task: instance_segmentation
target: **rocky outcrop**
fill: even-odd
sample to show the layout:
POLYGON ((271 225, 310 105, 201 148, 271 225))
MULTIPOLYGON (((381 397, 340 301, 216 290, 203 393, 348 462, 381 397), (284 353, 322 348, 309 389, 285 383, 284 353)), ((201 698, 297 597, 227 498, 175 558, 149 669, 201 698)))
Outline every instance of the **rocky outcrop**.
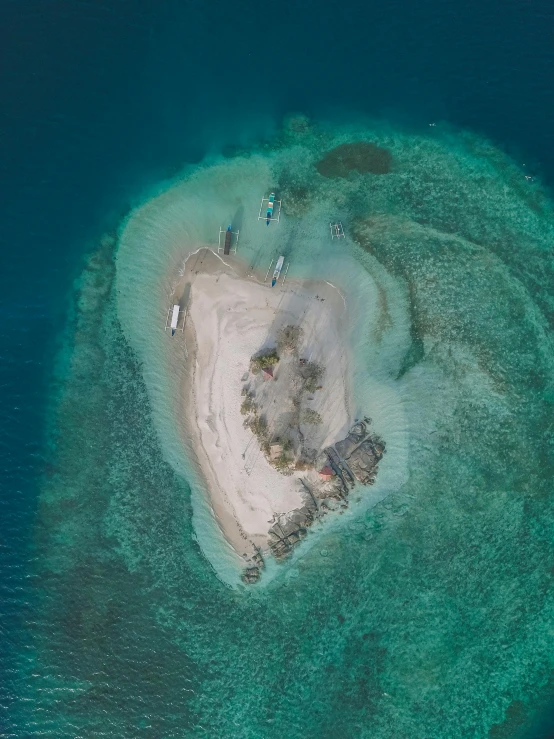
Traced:
POLYGON ((335 457, 338 457, 341 468, 348 470, 349 476, 353 476, 357 482, 364 484, 373 484, 378 465, 385 451, 385 444, 377 435, 371 436, 366 429, 370 419, 364 419, 353 427, 345 439, 335 444, 335 457))
POLYGON ((261 574, 260 568, 253 566, 255 567, 249 567, 243 572, 242 579, 245 584, 253 584, 259 581, 261 574))
MULTIPOLYGON (((335 474, 329 479, 328 475, 316 477, 310 481, 306 478, 299 480, 304 489, 304 506, 287 514, 276 517, 268 532, 269 549, 276 560, 281 561, 289 557, 294 548, 307 534, 309 527, 329 511, 348 507, 348 494, 357 483, 370 484, 374 482, 378 464, 385 451, 384 442, 376 435, 367 431, 371 420, 366 418, 353 426, 346 438, 325 449, 320 458, 326 461, 335 474)), ((253 568, 249 568, 243 578, 245 582, 256 582, 261 573, 253 573, 253 568)))
MULTIPOLYGON (((284 358, 280 365, 280 372, 286 372, 291 395, 290 401, 291 409, 286 415, 286 428, 270 429, 255 400, 254 381, 244 387, 241 411, 246 417, 245 423, 256 437, 269 463, 284 474, 304 473, 298 480, 303 489, 303 505, 298 509, 276 516, 268 531, 268 545, 270 553, 278 562, 286 559, 307 534, 313 523, 331 511, 347 508, 350 491, 358 484, 372 484, 386 446, 378 436, 369 432, 370 419, 366 418, 356 422, 345 438, 319 452, 309 447, 305 435, 311 424, 321 424, 321 416, 311 409, 302 405, 303 398, 319 389, 318 383, 323 373, 323 368, 297 356, 296 349, 299 333, 298 327, 288 326, 281 331, 279 349, 284 358)), ((242 579, 245 584, 255 584, 260 578, 264 565, 261 553, 257 552, 243 572, 242 579)), ((279 401, 284 404, 282 396, 279 401)))
POLYGON ((249 565, 243 572, 242 579, 245 584, 253 584, 259 581, 261 575, 261 571, 265 568, 265 563, 261 551, 256 548, 256 552, 250 559, 249 565))
POLYGON ((303 507, 293 511, 285 515, 279 516, 268 532, 269 547, 273 555, 277 560, 281 560, 287 557, 292 551, 295 545, 299 543, 307 534, 307 529, 311 526, 318 514, 318 510, 315 501, 311 500, 303 507))

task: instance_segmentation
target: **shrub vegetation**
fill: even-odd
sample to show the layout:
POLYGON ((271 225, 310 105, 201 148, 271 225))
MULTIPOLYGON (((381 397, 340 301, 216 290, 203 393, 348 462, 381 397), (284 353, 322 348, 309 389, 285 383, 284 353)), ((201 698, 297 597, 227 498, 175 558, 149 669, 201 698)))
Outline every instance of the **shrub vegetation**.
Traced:
POLYGON ((274 349, 265 350, 251 358, 250 363, 250 369, 254 374, 258 374, 264 367, 274 366, 278 363, 280 358, 275 347, 274 349))
POLYGON ((302 330, 301 327, 292 325, 287 325, 280 330, 278 335, 277 342, 279 350, 284 351, 292 352, 296 350, 298 345, 299 340, 302 334, 302 330))

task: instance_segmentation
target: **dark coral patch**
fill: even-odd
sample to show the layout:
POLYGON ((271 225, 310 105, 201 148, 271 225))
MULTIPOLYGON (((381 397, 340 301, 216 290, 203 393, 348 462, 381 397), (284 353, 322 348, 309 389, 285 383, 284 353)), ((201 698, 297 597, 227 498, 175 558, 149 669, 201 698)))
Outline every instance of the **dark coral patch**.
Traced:
POLYGON ((319 173, 328 178, 347 177, 353 170, 361 173, 386 174, 391 171, 392 161, 392 155, 388 150, 368 142, 354 142, 340 145, 331 150, 315 165, 319 173))

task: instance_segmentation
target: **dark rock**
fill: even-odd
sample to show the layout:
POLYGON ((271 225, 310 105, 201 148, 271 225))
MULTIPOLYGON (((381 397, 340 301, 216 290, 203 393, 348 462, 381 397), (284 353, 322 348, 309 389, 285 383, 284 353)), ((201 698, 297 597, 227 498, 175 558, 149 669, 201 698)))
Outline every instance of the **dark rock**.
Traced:
POLYGON ((242 579, 245 584, 251 584, 255 583, 260 579, 261 573, 259 567, 249 567, 243 572, 242 579))

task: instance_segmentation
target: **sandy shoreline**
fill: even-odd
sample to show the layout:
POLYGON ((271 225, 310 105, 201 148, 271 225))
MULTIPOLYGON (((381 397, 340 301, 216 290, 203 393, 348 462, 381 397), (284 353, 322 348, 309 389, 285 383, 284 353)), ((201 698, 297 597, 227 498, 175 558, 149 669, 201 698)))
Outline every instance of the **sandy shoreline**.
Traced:
MULTIPOLYGON (((287 280, 284 288, 279 284, 274 288, 253 276, 247 277, 245 268, 234 258, 232 268, 211 252, 189 259, 176 293, 186 305, 187 314, 185 332, 188 359, 185 385, 183 389, 184 413, 192 454, 214 515, 224 536, 239 555, 248 562, 257 549, 267 551, 269 530, 276 517, 302 507, 305 494, 298 472, 285 476, 270 464, 249 428, 245 428, 241 407, 245 389, 254 378, 249 370, 250 358, 261 349, 273 345, 280 328, 290 324, 302 326, 301 354, 325 367, 321 389, 309 396, 311 406, 323 419, 319 427, 306 429, 314 446, 323 447, 343 437, 351 424, 349 366, 345 339, 347 332, 345 302, 337 289, 327 283, 287 280)), ((286 372, 278 367, 274 377, 262 386, 270 422, 276 423, 286 415, 286 372)))

